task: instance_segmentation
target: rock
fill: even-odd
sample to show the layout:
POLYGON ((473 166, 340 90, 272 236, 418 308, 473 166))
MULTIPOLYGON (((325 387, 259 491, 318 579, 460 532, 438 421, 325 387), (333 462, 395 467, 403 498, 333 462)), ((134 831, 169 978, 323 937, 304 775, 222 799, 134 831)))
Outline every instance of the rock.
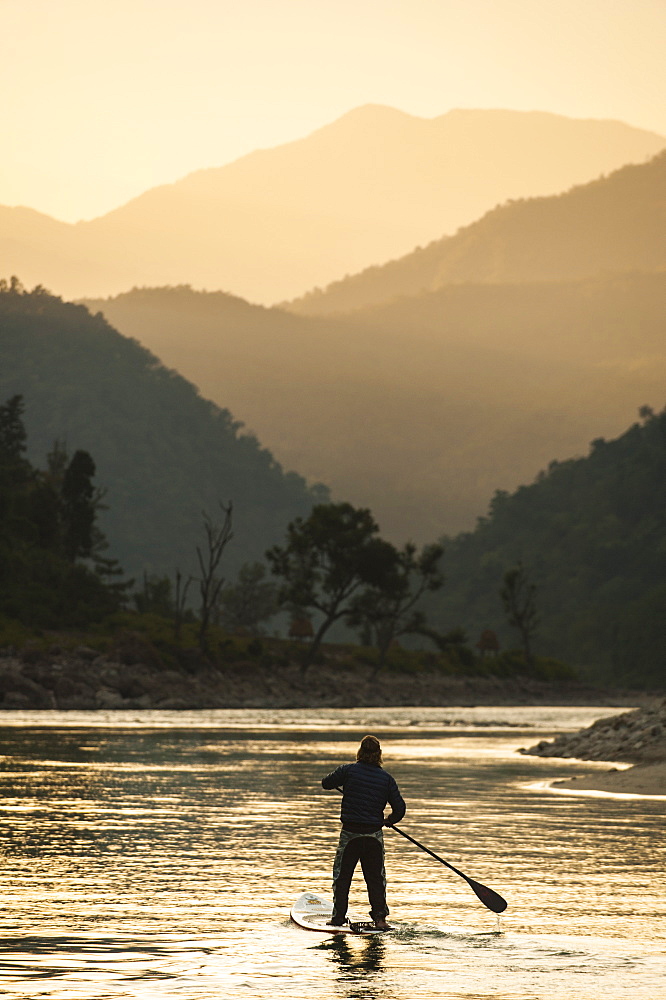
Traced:
POLYGON ((36 664, 48 662, 49 656, 45 649, 39 647, 28 647, 20 652, 20 659, 23 664, 36 664))
POLYGON ((33 701, 29 696, 18 691, 11 691, 6 694, 3 699, 0 708, 5 709, 30 709, 34 708, 33 701))
POLYGON ((124 700, 118 692, 107 688, 100 688, 95 694, 96 707, 102 709, 114 709, 126 707, 124 700))
POLYGON ((4 707, 55 708, 56 706, 53 694, 36 681, 24 675, 18 668, 15 667, 4 672, 0 676, 0 704, 4 707))
POLYGON ((57 707, 61 709, 77 709, 84 710, 98 708, 94 690, 90 685, 78 679, 67 676, 62 676, 57 680, 54 690, 55 699, 57 707))
POLYGON ((202 669, 210 666, 206 658, 199 649, 195 648, 181 649, 177 653, 178 661, 183 670, 190 674, 195 674, 202 669))
POLYGON ((80 645, 74 650, 73 654, 76 658, 85 662, 91 662, 95 660, 100 656, 99 651, 83 645, 80 645))
POLYGON ((129 666, 140 664, 146 664, 155 669, 163 669, 164 665, 157 649, 146 637, 136 632, 126 631, 120 633, 114 644, 114 658, 124 665, 129 666))

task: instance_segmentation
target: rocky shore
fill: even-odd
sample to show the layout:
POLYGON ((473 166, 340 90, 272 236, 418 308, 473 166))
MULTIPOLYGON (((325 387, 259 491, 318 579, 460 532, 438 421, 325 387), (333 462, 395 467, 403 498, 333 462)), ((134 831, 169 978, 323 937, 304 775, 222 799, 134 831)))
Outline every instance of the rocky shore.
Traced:
POLYGON ((543 741, 519 752, 544 757, 575 758, 583 760, 627 762, 636 765, 628 769, 614 769, 604 772, 598 771, 591 775, 555 783, 558 787, 580 790, 593 790, 652 795, 666 795, 666 699, 610 718, 599 719, 591 726, 572 734, 563 734, 550 741, 543 741))
POLYGON ((575 682, 548 683, 522 676, 508 677, 448 674, 436 670, 384 671, 373 681, 371 666, 328 659, 325 664, 312 666, 304 679, 296 662, 269 666, 258 656, 215 667, 196 650, 184 650, 168 665, 149 644, 135 636, 128 635, 109 652, 102 653, 91 648, 10 651, 0 654, 0 710, 31 709, 87 710, 102 709, 291 708, 410 705, 415 706, 524 705, 633 705, 640 703, 635 692, 610 692, 575 682))

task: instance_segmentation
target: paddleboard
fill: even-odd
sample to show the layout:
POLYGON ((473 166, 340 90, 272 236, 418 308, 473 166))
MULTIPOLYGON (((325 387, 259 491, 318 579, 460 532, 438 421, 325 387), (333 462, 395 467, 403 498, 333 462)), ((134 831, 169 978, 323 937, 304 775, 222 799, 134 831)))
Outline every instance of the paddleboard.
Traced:
POLYGON ((333 905, 331 899, 314 892, 305 892, 295 902, 290 911, 291 919, 297 924, 305 929, 332 934, 340 933, 367 934, 386 933, 375 928, 371 921, 364 921, 351 915, 343 926, 332 926, 327 923, 331 916, 333 905))

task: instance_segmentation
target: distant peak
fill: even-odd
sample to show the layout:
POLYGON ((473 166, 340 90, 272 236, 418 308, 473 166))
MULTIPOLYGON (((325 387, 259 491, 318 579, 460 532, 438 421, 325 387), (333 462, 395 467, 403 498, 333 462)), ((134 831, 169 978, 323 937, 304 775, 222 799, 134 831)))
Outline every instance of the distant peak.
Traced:
POLYGON ((377 116, 382 115, 386 117, 390 116, 395 117, 418 117, 388 105, 382 104, 368 103, 352 109, 341 117, 339 120, 355 117, 366 116, 377 116))
POLYGON ((387 105, 369 103, 352 109, 322 128, 334 128, 344 123, 359 126, 376 125, 376 123, 423 120, 419 117, 387 105))

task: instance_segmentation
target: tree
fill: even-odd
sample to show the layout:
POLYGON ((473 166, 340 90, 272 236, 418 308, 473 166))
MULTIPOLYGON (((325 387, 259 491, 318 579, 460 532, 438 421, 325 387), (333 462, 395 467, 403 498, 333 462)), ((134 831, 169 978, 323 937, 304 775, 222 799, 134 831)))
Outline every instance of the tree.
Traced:
POLYGON ((87 451, 77 450, 65 471, 61 488, 63 523, 63 543, 65 556, 71 563, 80 557, 86 558, 92 555, 95 540, 94 529, 96 515, 97 497, 92 481, 96 471, 94 462, 87 451))
POLYGON ((409 543, 400 551, 393 549, 393 563, 379 585, 367 588, 354 603, 347 620, 352 626, 366 626, 373 636, 379 651, 379 658, 373 677, 383 668, 390 644, 401 635, 418 633, 423 634, 426 624, 426 616, 418 605, 424 593, 438 591, 445 581, 439 567, 444 549, 439 543, 425 546, 419 555, 414 544, 409 543))
POLYGON ((4 532, 4 528, 16 517, 22 518, 24 513, 24 492, 34 472, 25 457, 26 443, 26 433, 23 421, 24 404, 22 395, 15 395, 0 407, 0 541, 4 532))
POLYGON ((23 478, 29 467, 24 455, 26 448, 26 433, 23 420, 24 404, 22 395, 15 395, 0 407, 0 469, 3 479, 8 476, 13 480, 17 477, 23 478))
POLYGON ((223 514, 222 524, 214 523, 206 512, 202 513, 206 543, 205 548, 197 546, 196 550, 200 572, 198 579, 201 600, 199 638, 200 647, 204 653, 207 649, 207 637, 212 615, 225 579, 217 575, 219 563, 226 547, 233 536, 232 527, 232 504, 225 505, 220 502, 219 506, 223 514))
POLYGON ((307 518, 298 518, 288 525, 286 546, 271 548, 266 554, 273 573, 285 581, 279 593, 281 602, 318 613, 321 619, 303 662, 302 671, 303 676, 317 654, 326 633, 335 622, 347 617, 353 609, 354 599, 363 586, 379 586, 393 567, 396 552, 392 546, 378 537, 378 527, 369 510, 355 508, 347 503, 316 505, 307 518))
POLYGON ((236 583, 226 586, 221 590, 219 602, 220 622, 229 629, 245 629, 256 634, 260 623, 272 617, 277 611, 279 607, 277 586, 266 579, 267 573, 266 565, 258 562, 244 564, 239 571, 236 583))
POLYGON ((536 585, 531 582, 521 561, 516 566, 505 573, 504 580, 500 593, 509 624, 518 630, 521 637, 526 663, 531 670, 534 666, 534 658, 532 648, 532 641, 536 632, 538 621, 535 601, 536 585))
POLYGON ((0 613, 29 625, 41 627, 83 626, 117 610, 125 601, 125 592, 131 582, 112 582, 108 578, 122 573, 115 560, 101 558, 99 546, 107 543, 94 522, 99 497, 91 483, 96 468, 88 452, 78 451, 70 463, 61 445, 50 455, 48 471, 36 470, 24 457, 26 435, 22 420, 23 405, 21 396, 13 396, 0 410, 0 613), (78 561, 93 558, 93 568, 78 561))

